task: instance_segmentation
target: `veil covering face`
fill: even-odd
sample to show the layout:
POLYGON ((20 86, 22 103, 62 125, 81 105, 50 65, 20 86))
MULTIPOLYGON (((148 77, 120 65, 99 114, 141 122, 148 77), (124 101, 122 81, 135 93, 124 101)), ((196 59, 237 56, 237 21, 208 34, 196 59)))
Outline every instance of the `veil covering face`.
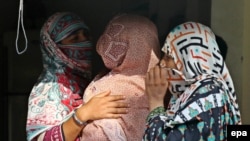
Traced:
POLYGON ((49 17, 42 27, 40 35, 41 45, 40 44, 43 60, 43 70, 32 90, 29 97, 28 106, 27 127, 26 125, 27 137, 28 140, 32 140, 38 135, 51 128, 65 121, 72 115, 69 113, 82 104, 82 95, 85 89, 90 82, 91 78, 92 64, 92 53, 91 55, 92 45, 90 41, 82 42, 76 44, 62 45, 59 43, 74 32, 80 29, 89 30, 88 28, 80 17, 73 13, 67 12, 60 13, 56 13, 49 17))
POLYGON ((103 140, 128 141, 141 140, 144 132, 146 118, 149 113, 149 107, 147 98, 145 94, 145 76, 147 72, 159 62, 160 49, 159 44, 157 28, 150 20, 142 16, 126 14, 114 17, 107 26, 106 29, 97 42, 97 51, 101 57, 106 67, 111 70, 108 74, 99 79, 92 81, 84 93, 84 101, 87 102, 90 98, 99 93, 105 91, 110 90, 113 95, 125 95, 130 106, 128 114, 123 115, 118 119, 106 119, 96 120, 87 125, 83 130, 82 135, 82 140, 103 140))

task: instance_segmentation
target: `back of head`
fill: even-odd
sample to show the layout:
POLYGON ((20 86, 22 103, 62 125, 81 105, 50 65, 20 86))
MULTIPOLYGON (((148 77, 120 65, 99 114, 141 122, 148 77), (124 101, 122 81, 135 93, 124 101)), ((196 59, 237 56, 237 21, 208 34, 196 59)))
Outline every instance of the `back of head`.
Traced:
POLYGON ((153 22, 147 18, 142 16, 136 15, 124 14, 115 17, 110 21, 106 28, 106 29, 99 39, 97 43, 97 51, 101 56, 104 62, 105 66, 114 71, 119 72, 130 74, 144 74, 159 61, 158 58, 160 54, 158 35, 157 29, 153 22))

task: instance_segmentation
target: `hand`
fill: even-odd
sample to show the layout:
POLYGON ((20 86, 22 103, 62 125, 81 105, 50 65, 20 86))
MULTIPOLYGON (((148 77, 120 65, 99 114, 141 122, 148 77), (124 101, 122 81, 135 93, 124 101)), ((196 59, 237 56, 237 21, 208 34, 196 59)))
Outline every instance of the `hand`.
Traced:
POLYGON ((101 119, 106 118, 117 118, 121 117, 121 114, 127 114, 129 105, 122 100, 125 100, 125 96, 121 95, 110 95, 110 93, 112 92, 108 91, 99 94, 93 97, 85 104, 77 110, 77 115, 82 121, 93 120, 101 119))
POLYGON ((168 87, 168 83, 166 77, 167 79, 167 71, 164 71, 164 68, 161 68, 158 66, 155 67, 150 69, 151 70, 147 73, 146 78, 145 85, 146 83, 146 93, 149 99, 149 101, 150 111, 157 107, 162 106, 164 106, 164 97, 166 93, 168 87))

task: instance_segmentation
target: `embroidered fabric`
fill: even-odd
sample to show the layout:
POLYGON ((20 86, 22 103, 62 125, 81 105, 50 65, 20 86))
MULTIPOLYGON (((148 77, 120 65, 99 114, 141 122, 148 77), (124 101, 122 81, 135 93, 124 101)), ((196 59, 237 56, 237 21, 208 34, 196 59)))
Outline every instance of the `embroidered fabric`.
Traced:
POLYGON ((86 102, 92 97, 97 94, 104 91, 111 90, 111 94, 117 95, 115 94, 125 95, 128 103, 130 106, 128 114, 123 115, 118 119, 103 119, 94 121, 87 125, 83 130, 82 138, 83 140, 122 141, 137 141, 141 140, 145 126, 145 120, 149 112, 149 107, 147 98, 145 94, 145 76, 148 71, 159 62, 159 58, 160 52, 157 29, 155 25, 148 19, 142 16, 124 14, 113 18, 109 23, 97 43, 97 51, 101 56, 106 67, 111 69, 110 73, 97 80, 92 81, 86 89, 83 100, 86 102))

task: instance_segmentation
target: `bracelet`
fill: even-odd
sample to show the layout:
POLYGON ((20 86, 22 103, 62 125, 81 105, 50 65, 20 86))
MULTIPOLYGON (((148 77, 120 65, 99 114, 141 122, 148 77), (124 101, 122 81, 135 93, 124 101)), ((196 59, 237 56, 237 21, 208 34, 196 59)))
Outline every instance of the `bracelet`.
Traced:
POLYGON ((80 126, 85 126, 89 123, 86 121, 81 121, 76 115, 76 110, 75 110, 72 116, 75 123, 80 126))

